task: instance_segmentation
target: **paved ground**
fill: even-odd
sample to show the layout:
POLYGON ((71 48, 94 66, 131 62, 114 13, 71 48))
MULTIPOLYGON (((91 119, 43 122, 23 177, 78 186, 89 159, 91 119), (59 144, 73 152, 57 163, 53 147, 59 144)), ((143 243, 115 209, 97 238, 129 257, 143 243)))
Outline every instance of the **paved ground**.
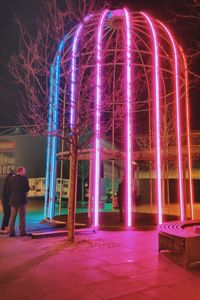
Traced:
MULTIPOLYGON (((114 299, 123 300, 133 299, 138 300, 148 299, 171 300, 175 299, 186 300, 200 300, 200 265, 186 270, 172 261, 162 253, 158 254, 157 245, 157 231, 142 227, 137 231, 100 231, 94 234, 80 235, 76 237, 75 245, 68 244, 65 237, 58 237, 35 239, 28 237, 18 237, 10 238, 4 235, 0 235, 0 299, 5 300, 55 300, 59 299, 86 300, 114 299)), ((28 213, 28 230, 40 229, 48 225, 40 225, 41 212, 36 208, 28 213)))

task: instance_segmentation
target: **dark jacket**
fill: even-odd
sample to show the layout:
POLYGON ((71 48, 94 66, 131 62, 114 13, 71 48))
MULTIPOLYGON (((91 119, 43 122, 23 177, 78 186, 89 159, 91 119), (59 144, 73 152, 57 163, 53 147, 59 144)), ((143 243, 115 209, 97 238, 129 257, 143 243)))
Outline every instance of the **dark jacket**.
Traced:
POLYGON ((19 174, 17 174, 11 178, 10 179, 8 183, 8 191, 10 196, 9 198, 9 202, 11 206, 15 206, 16 207, 20 205, 27 204, 27 200, 26 193, 30 190, 29 183, 27 177, 23 176, 19 174))
POLYGON ((6 177, 4 182, 2 194, 2 201, 5 206, 6 204, 9 205, 9 198, 8 187, 8 183, 11 177, 15 175, 14 174, 13 172, 10 172, 6 177))

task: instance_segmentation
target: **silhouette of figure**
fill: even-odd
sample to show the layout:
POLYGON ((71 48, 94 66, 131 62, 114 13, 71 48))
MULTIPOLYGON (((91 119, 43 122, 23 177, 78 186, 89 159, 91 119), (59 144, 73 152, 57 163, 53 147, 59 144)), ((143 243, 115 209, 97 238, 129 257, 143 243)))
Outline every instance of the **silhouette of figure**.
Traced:
POLYGON ((26 194, 30 189, 28 179, 25 175, 26 171, 24 167, 18 167, 16 171, 16 175, 11 178, 8 183, 8 189, 10 197, 9 200, 11 207, 10 227, 9 230, 10 236, 15 236, 15 223, 16 217, 19 211, 19 226, 20 234, 21 236, 26 235, 25 226, 26 207, 27 203, 27 198, 26 194))
POLYGON ((124 202, 125 186, 125 177, 123 177, 121 182, 119 183, 118 188, 118 198, 119 210, 120 222, 124 222, 124 212, 125 214, 124 202))
POLYGON ((11 213, 11 208, 9 202, 8 184, 9 181, 12 176, 14 176, 14 173, 12 169, 10 169, 10 173, 6 176, 3 187, 2 198, 3 216, 2 224, 1 228, 0 233, 5 234, 9 232, 9 221, 11 213))

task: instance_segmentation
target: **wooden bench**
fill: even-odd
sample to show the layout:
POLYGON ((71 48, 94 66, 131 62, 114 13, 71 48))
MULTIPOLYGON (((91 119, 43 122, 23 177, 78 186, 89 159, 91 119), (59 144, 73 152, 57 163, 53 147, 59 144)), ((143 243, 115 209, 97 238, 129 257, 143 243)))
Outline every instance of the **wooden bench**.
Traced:
POLYGON ((167 222, 162 224, 158 226, 158 239, 159 251, 163 251, 169 255, 173 259, 177 262, 187 267, 192 263, 200 261, 200 235, 199 231, 200 225, 200 221, 173 221, 171 222, 167 222))

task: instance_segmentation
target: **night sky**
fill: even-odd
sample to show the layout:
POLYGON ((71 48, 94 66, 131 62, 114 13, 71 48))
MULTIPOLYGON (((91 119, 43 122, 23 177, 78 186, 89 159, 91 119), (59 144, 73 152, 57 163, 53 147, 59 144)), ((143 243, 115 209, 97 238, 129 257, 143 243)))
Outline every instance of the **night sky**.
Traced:
MULTIPOLYGON (((0 0, 0 15, 0 53, 1 57, 7 57, 2 54, 2 47, 4 50, 7 56, 17 50, 18 46, 18 30, 13 21, 15 14, 19 15, 23 22, 25 22, 30 30, 34 30, 34 22, 40 15, 40 5, 45 0, 0 0)), ((168 22, 170 27, 175 33, 175 37, 184 48, 191 46, 192 38, 196 35, 198 39, 198 29, 191 28, 187 30, 185 22, 178 22, 174 24, 172 21, 173 17, 169 9, 170 7, 184 13, 188 10, 183 6, 184 0, 138 0, 121 1, 122 5, 128 7, 133 10, 143 10, 163 21, 168 22)), ((16 104, 22 97, 20 89, 13 81, 13 80, 0 65, 0 126, 6 126, 15 125, 18 123, 17 116, 17 109, 16 104)), ((191 101, 192 129, 200 129, 199 111, 200 112, 199 90, 191 91, 191 101)), ((120 3, 120 1, 115 0, 111 1, 116 4, 120 3)))

